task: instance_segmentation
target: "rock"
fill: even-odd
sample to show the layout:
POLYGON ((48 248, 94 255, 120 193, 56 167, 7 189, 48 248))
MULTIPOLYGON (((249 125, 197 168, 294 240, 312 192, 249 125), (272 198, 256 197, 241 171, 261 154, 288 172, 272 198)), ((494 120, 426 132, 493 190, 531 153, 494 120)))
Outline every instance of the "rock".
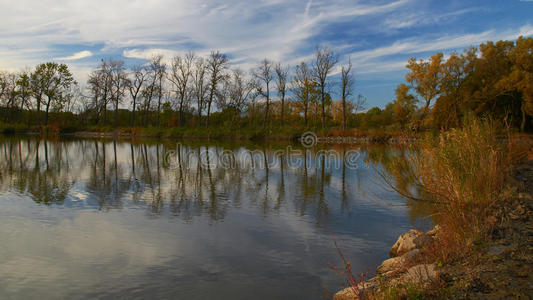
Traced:
POLYGON ((357 285, 357 288, 350 287, 346 288, 339 292, 335 294, 333 298, 336 300, 349 300, 365 298, 365 295, 369 295, 373 293, 379 289, 379 282, 377 276, 373 278, 362 282, 357 285))
POLYGON ((377 272, 381 274, 384 273, 400 269, 404 265, 406 260, 404 256, 397 256, 399 257, 394 257, 386 260, 382 262, 382 264, 377 268, 377 272))
POLYGON ((508 251, 508 247, 503 246, 499 245, 495 245, 497 246, 493 246, 488 250, 488 254, 491 255, 496 255, 496 256, 500 255, 506 251, 507 249, 508 251))
POLYGON ((338 300, 350 300, 357 299, 360 297, 356 296, 356 295, 353 289, 354 288, 348 287, 350 288, 346 288, 336 293, 333 297, 333 299, 338 300))
POLYGON ((393 246, 390 251, 390 256, 394 257, 402 255, 412 250, 421 248, 430 242, 431 242, 432 238, 424 233, 413 229, 408 232, 400 236, 396 242, 393 246))
POLYGON ((402 269, 408 261, 414 259, 420 253, 420 249, 414 249, 410 251, 401 256, 394 257, 386 260, 377 268, 378 273, 382 274, 385 273, 392 271, 396 271, 402 269))
POLYGON ((437 235, 439 234, 437 233, 439 233, 441 229, 439 225, 435 225, 434 228, 426 232, 428 233, 425 233, 429 236, 433 237, 437 235))
POLYGON ((437 280, 438 274, 437 268, 435 264, 420 264, 422 265, 417 265, 410 268, 408 270, 401 278, 401 282, 408 283, 425 283, 437 280))

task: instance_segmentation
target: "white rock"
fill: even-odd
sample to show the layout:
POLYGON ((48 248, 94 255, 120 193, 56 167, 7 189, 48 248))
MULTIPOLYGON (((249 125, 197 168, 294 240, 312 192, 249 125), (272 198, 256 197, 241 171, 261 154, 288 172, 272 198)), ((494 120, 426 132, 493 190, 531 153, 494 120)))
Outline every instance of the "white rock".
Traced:
POLYGON ((382 262, 382 263, 377 269, 378 273, 382 274, 385 273, 392 271, 397 271, 402 269, 408 261, 413 259, 420 253, 420 249, 414 249, 410 251, 401 256, 394 257, 386 260, 382 262))
POLYGON ((408 232, 400 236, 396 242, 393 246, 390 251, 390 256, 394 257, 402 255, 414 249, 418 249, 424 246, 432 240, 432 238, 424 233, 413 229, 408 232))
POLYGON ((433 237, 434 236, 438 235, 438 234, 441 229, 439 225, 434 225, 436 226, 432 229, 428 231, 427 232, 426 234, 433 237))
POLYGON ((361 282, 357 284, 357 288, 355 289, 351 287, 346 288, 339 292, 335 294, 333 298, 336 300, 349 300, 365 298, 365 296, 373 293, 379 289, 379 282, 377 276, 366 281, 361 282))
POLYGON ((401 278, 401 281, 405 283, 425 283, 430 282, 436 280, 438 273, 437 268, 435 264, 420 264, 422 265, 417 265, 410 268, 408 270, 401 278))

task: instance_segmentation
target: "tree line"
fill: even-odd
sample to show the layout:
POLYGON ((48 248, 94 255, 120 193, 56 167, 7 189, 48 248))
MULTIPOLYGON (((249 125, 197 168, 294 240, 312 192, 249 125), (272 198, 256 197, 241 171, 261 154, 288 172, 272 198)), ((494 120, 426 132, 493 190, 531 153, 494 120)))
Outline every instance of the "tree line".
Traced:
POLYGON ((459 53, 453 52, 446 59, 443 53, 438 53, 425 60, 410 59, 407 64, 406 81, 396 87, 395 98, 383 109, 376 107, 366 110, 366 97, 355 93, 354 67, 349 59, 346 65, 339 65, 339 56, 328 47, 317 47, 312 60, 289 66, 265 58, 249 71, 232 66, 228 56, 216 50, 204 57, 191 52, 165 60, 161 55, 152 56, 145 64, 126 67, 125 61, 117 59, 105 59, 91 72, 82 89, 74 79, 67 65, 53 62, 40 64, 33 69, 19 72, 0 72, 0 112, 4 123, 25 122, 30 126, 123 127, 184 127, 188 128, 223 127, 234 129, 249 127, 267 129, 290 127, 322 129, 360 129, 399 130, 446 129, 459 126, 465 115, 472 114, 504 120, 523 131, 531 130, 533 111, 533 39, 520 37, 517 41, 488 42, 459 53))

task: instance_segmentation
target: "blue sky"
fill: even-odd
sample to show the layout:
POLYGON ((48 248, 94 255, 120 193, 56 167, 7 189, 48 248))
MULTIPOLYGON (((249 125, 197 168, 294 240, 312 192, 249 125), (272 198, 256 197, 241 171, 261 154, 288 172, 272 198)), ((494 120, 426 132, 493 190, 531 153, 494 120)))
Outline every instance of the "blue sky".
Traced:
POLYGON ((310 60, 316 45, 327 45, 339 53, 341 65, 351 58, 356 72, 356 92, 367 96, 369 106, 383 106, 392 99, 396 85, 404 80, 406 61, 411 57, 426 58, 439 51, 446 54, 491 40, 514 40, 520 35, 533 36, 533 0, 477 1, 381 0, 373 1, 336 0, 286 1, 277 0, 245 1, 229 0, 221 1, 183 0, 71 0, 67 1, 49 0, 19 0, 0 2, 0 69, 17 70, 33 67, 38 63, 51 60, 68 63, 80 83, 84 83, 90 70, 103 58, 123 58, 130 64, 142 64, 146 58, 157 53, 170 57, 191 50, 203 56, 214 50, 219 50, 231 56, 234 66, 248 70, 265 57, 292 65, 304 60, 310 60))

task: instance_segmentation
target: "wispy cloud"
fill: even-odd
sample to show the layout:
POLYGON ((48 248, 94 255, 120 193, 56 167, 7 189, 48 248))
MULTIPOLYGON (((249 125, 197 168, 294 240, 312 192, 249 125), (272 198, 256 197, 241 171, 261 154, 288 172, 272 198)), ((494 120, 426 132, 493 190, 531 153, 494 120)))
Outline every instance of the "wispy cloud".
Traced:
POLYGON ((426 55, 432 51, 446 51, 497 39, 513 39, 520 35, 530 36, 533 30, 528 17, 514 17, 513 13, 533 10, 531 4, 517 2, 521 6, 517 8, 510 4, 500 4, 496 7, 490 7, 480 0, 459 1, 452 3, 436 3, 420 0, 295 0, 291 1, 275 0, 161 0, 141 1, 119 0, 72 0, 65 2, 54 0, 19 0, 0 2, 0 18, 3 27, 0 33, 0 69, 33 66, 38 62, 56 59, 68 62, 73 69, 82 70, 98 64, 101 57, 113 57, 145 60, 156 54, 162 54, 167 57, 193 50, 200 55, 206 55, 212 50, 219 50, 229 55, 234 65, 246 70, 265 57, 290 64, 309 59, 316 45, 327 44, 342 54, 343 63, 350 55, 359 72, 388 72, 402 70, 407 55, 426 55))
POLYGON ((57 60, 61 60, 70 61, 77 60, 88 57, 92 56, 94 54, 90 51, 86 50, 78 52, 70 56, 57 58, 57 60))

